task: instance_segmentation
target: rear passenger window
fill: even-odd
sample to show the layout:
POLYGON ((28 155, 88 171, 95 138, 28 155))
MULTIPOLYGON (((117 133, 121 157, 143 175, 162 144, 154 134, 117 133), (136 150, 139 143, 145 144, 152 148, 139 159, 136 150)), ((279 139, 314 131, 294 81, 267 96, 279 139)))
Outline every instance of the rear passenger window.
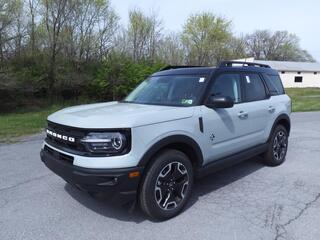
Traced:
POLYGON ((262 81, 262 80, 258 74, 245 74, 244 77, 244 88, 246 96, 246 101, 256 101, 266 99, 266 93, 264 85, 262 81))
POLYGON ((210 90, 210 94, 212 95, 219 96, 231 97, 235 103, 241 102, 241 90, 240 86, 241 78, 240 74, 231 74, 227 73, 229 74, 222 74, 217 77, 214 82, 210 90))
POLYGON ((278 75, 271 75, 267 74, 269 75, 264 75, 265 77, 266 83, 269 90, 272 96, 273 95, 280 95, 285 93, 284 90, 281 79, 278 75))

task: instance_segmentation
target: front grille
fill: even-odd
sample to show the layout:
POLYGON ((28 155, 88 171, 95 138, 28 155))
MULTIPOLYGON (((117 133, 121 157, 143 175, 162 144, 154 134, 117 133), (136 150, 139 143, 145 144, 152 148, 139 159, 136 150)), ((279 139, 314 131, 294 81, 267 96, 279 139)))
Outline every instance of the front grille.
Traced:
POLYGON ((46 145, 44 147, 44 151, 48 153, 50 155, 58 159, 59 160, 67 162, 73 164, 74 159, 73 157, 59 152, 54 150, 54 149, 51 148, 46 145))
POLYGON ((84 146, 79 140, 86 136, 86 132, 82 131, 79 130, 79 129, 66 126, 49 122, 48 123, 48 130, 50 130, 56 133, 70 137, 73 137, 75 140, 75 142, 71 142, 51 136, 47 134, 47 136, 46 140, 48 143, 61 148, 68 149, 81 152, 85 152, 86 150, 84 146))

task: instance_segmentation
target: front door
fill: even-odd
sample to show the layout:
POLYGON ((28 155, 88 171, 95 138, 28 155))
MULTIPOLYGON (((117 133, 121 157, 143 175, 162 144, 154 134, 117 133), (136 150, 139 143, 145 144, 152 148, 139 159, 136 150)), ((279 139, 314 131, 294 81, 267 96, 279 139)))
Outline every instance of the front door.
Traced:
POLYGON ((232 108, 228 108, 212 109, 202 105, 201 109, 203 120, 204 131, 202 144, 206 149, 205 163, 227 156, 240 151, 246 148, 246 143, 244 142, 247 131, 247 127, 248 115, 246 115, 246 110, 243 101, 243 92, 241 88, 242 83, 241 78, 241 74, 237 73, 222 73, 216 77, 210 87, 209 95, 222 96, 228 96, 232 98, 235 104, 232 108))

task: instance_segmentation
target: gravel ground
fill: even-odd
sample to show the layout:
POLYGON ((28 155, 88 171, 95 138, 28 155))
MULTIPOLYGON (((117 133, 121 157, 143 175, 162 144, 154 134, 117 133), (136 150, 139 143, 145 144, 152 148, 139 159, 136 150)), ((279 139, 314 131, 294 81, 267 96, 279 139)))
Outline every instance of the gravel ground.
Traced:
POLYGON ((39 153, 42 142, 43 135, 32 136, 16 144, 0 145, 0 240, 25 239, 75 239, 79 240, 86 239, 180 239, 242 239, 246 240, 269 239, 320 239, 320 172, 320 112, 294 113, 292 117, 292 130, 289 142, 287 160, 282 166, 274 168, 266 167, 256 158, 197 181, 192 199, 184 212, 177 217, 168 221, 159 223, 146 219, 139 209, 129 212, 129 208, 112 205, 102 198, 94 199, 67 184, 61 179, 49 171, 40 160, 39 153))

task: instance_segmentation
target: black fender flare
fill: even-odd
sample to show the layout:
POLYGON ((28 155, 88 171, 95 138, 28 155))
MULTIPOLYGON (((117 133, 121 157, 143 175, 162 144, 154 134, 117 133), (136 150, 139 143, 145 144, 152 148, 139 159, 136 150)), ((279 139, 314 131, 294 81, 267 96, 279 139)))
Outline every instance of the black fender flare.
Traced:
POLYGON ((160 140, 154 144, 148 149, 140 160, 137 166, 141 166, 145 167, 151 160, 154 155, 163 149, 171 145, 173 145, 177 144, 177 145, 181 144, 191 149, 194 154, 196 158, 197 159, 191 159, 191 161, 195 161, 198 166, 201 166, 203 163, 203 157, 202 152, 200 147, 196 141, 190 137, 185 135, 171 135, 160 140))
POLYGON ((272 133, 277 125, 281 122, 284 121, 287 123, 287 126, 285 126, 287 130, 289 136, 291 127, 291 122, 290 118, 287 114, 283 113, 279 115, 275 120, 272 127, 270 132, 269 135, 268 141, 270 140, 272 133))

